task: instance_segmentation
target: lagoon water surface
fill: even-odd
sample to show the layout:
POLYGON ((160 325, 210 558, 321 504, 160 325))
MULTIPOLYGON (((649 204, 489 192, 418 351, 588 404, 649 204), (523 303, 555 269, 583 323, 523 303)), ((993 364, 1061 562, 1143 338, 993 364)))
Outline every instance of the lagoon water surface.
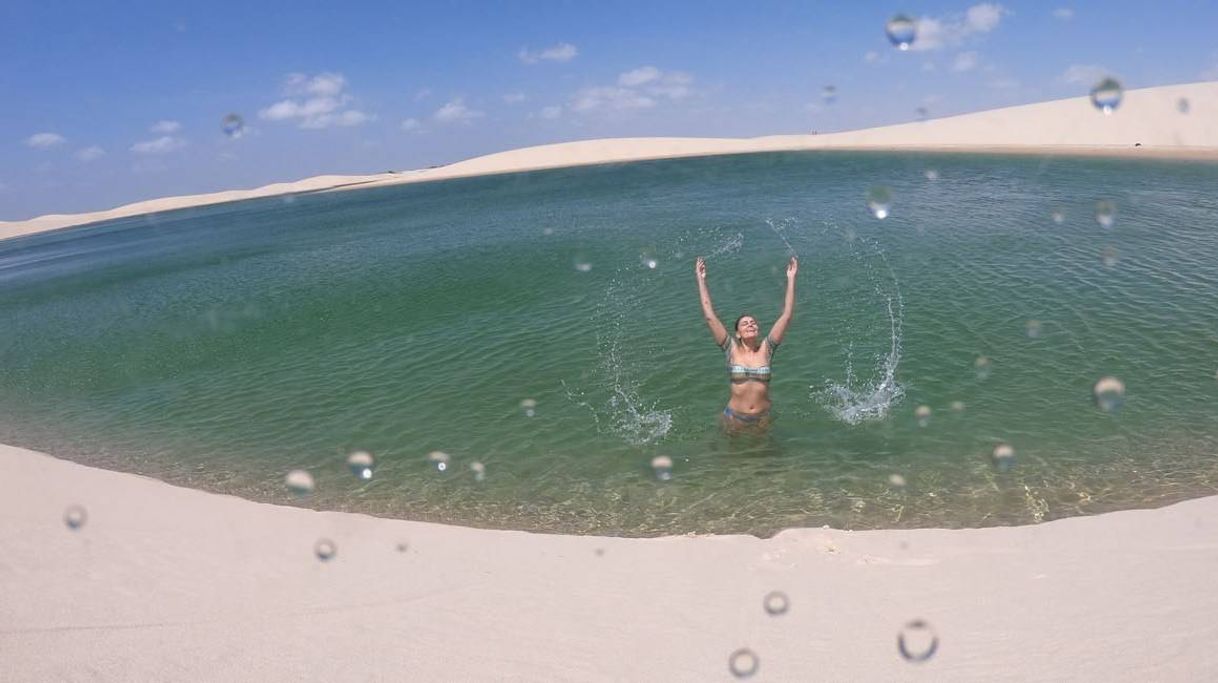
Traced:
POLYGON ((1202 163, 1027 157, 813 153, 733 156, 612 165, 257 200, 114 221, 0 242, 0 440, 96 465, 259 500, 477 526, 637 536, 693 532, 770 534, 792 525, 852 528, 993 526, 1163 504, 1218 491, 1218 168, 1202 163), (716 309, 725 322, 749 311, 767 328, 781 309, 785 260, 794 251, 801 260, 795 320, 773 362, 776 423, 764 438, 728 438, 716 422, 728 394, 723 358, 700 318, 693 259, 705 255, 716 309), (1127 392, 1114 411, 1096 406, 1091 389, 1105 375, 1120 378, 1127 392), (284 475, 307 468, 318 481, 314 494, 298 500, 284 487, 284 475), (377 458, 371 479, 354 477, 343 461, 355 449, 377 458), (892 203, 881 221, 867 207, 868 190, 885 186, 892 203), (673 459, 673 477, 660 482, 648 466, 656 454, 673 459), (1003 443, 1015 451, 1014 465, 997 467, 991 455, 1003 443), (1095 217, 1102 201, 1116 209, 1109 228, 1095 217), (426 459, 435 450, 450 456, 443 472, 426 459))

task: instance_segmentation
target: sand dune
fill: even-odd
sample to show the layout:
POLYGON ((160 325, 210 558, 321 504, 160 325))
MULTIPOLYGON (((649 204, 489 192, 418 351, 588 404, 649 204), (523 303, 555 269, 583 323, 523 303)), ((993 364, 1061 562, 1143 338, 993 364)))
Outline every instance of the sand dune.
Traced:
POLYGON ((1135 157, 1170 157, 1218 160, 1218 81, 1130 90, 1119 107, 1111 116, 1098 112, 1086 96, 885 127, 821 135, 781 135, 742 139, 712 138, 621 138, 567 142, 500 152, 431 169, 359 176, 320 176, 290 183, 280 183, 253 189, 149 200, 104 211, 66 215, 48 215, 24 221, 0 222, 0 239, 135 215, 281 194, 345 188, 379 186, 572 166, 666 158, 781 151, 848 150, 917 150, 951 152, 988 151, 1033 154, 1102 154, 1135 157), (1187 114, 1180 111, 1180 100, 1187 100, 1187 114))

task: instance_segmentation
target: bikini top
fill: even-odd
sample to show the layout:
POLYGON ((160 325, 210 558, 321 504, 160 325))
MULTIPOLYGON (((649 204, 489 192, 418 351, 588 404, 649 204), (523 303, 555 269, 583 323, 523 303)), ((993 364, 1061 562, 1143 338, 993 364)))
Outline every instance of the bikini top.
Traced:
POLYGON ((767 353, 767 364, 759 367, 753 367, 732 363, 732 350, 736 344, 736 338, 729 334, 722 346, 725 353, 730 380, 734 382, 757 381, 768 383, 771 378, 771 370, 769 362, 778 346, 768 335, 762 343, 766 345, 767 353))

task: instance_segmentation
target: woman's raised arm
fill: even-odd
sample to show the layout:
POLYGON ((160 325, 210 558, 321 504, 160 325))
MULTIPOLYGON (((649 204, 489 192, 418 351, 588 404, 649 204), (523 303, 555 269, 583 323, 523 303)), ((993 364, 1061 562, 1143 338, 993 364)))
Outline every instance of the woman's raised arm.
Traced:
POLYGON ((783 311, 768 335, 774 345, 780 344, 792 318, 793 314, 795 298, 795 281, 798 268, 798 262, 796 257, 792 256, 789 261, 786 272, 787 276, 787 284, 783 311))
POLYGON ((699 290, 701 305, 704 317, 716 343, 722 347, 727 339, 728 333, 721 321, 717 317, 713 308, 706 280, 706 266, 703 257, 696 257, 695 270, 699 290))

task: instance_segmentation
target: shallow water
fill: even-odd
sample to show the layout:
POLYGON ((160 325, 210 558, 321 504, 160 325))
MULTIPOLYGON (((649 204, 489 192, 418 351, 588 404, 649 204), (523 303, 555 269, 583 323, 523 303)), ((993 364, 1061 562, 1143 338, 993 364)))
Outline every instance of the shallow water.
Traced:
POLYGON ((1161 504, 1218 491, 1218 295, 1217 165, 1023 157, 812 153, 768 154, 637 163, 259 200, 141 217, 0 242, 0 355, 0 440, 89 463, 254 499, 479 526, 627 535, 701 532, 770 534, 784 527, 830 525, 849 528, 1001 525, 1161 504), (768 328, 781 308, 784 260, 792 251, 801 257, 797 317, 774 361, 775 427, 763 438, 727 438, 715 420, 728 395, 723 359, 701 320, 692 270, 694 256, 705 255, 717 312, 727 322, 748 310, 768 328), (1105 374, 1124 380, 1128 396, 1115 414, 1097 409, 1090 388, 1105 374), (292 499, 282 480, 293 467, 312 470, 318 489, 307 499, 292 499), (346 470, 345 455, 356 448, 376 455, 375 475, 363 482, 346 470), (891 216, 879 221, 867 210, 866 191, 877 184, 891 189, 891 216), (1008 472, 995 468, 989 455, 1000 442, 1014 446, 1017 462, 1008 472), (656 482, 647 463, 657 454, 674 459, 673 480, 656 482), (1111 230, 1095 221, 1096 202, 1107 200, 1118 210, 1111 230), (439 473, 425 459, 435 449, 450 454, 450 468, 439 473), (914 413, 921 404, 934 411, 923 427, 914 413), (485 463, 482 482, 468 467, 485 463), (519 403, 537 401, 531 418, 519 403))

